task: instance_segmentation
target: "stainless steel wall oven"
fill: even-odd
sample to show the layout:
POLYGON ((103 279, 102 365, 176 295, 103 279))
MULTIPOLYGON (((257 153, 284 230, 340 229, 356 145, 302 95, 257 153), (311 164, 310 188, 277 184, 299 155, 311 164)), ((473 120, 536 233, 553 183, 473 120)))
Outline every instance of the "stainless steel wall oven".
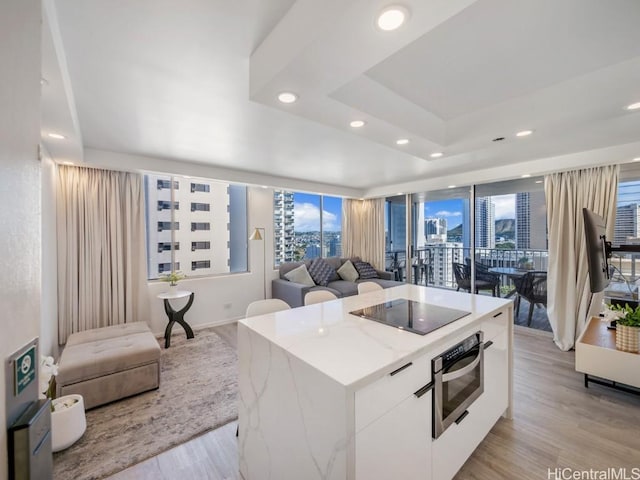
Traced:
POLYGON ((478 331, 432 360, 433 388, 433 438, 438 438, 453 423, 460 423, 468 413, 467 408, 484 392, 484 378, 483 351, 485 347, 483 343, 483 332, 478 331))

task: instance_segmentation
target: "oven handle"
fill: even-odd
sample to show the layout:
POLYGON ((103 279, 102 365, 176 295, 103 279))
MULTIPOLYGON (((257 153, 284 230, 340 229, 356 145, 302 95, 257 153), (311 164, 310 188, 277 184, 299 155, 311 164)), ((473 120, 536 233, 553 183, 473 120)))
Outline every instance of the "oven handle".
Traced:
POLYGON ((442 382, 446 382, 454 380, 461 377, 465 375, 477 367, 480 362, 482 358, 482 350, 479 350, 478 354, 476 358, 472 363, 461 369, 451 373, 443 374, 442 378, 442 382))

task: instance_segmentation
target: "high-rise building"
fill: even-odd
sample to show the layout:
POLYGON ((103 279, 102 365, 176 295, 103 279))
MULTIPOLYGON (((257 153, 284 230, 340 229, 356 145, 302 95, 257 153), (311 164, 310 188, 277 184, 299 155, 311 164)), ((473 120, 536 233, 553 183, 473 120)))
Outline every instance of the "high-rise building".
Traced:
POLYGON ((516 202, 515 206, 516 216, 516 249, 536 249, 547 250, 546 221, 546 211, 545 200, 543 191, 538 192, 522 192, 516 194, 516 202))
POLYGON ((388 202, 388 215, 389 229, 388 236, 389 242, 388 249, 392 251, 398 251, 405 250, 406 246, 406 207, 405 203, 395 202, 388 202))
POLYGON ((464 253, 463 244, 458 242, 435 241, 426 245, 430 252, 431 265, 430 268, 430 284, 451 288, 455 285, 452 263, 462 263, 464 260, 464 253))
POLYGON ((447 222, 446 218, 439 217, 437 218, 427 218, 424 223, 425 232, 426 240, 427 244, 437 242, 447 242, 447 222))
POLYGON ((274 245, 275 263, 278 265, 283 262, 290 262, 295 260, 294 210, 294 196, 293 192, 279 191, 274 191, 274 245))
POLYGON ((230 272, 230 184, 197 179, 173 178, 169 176, 149 174, 145 176, 145 191, 148 211, 147 220, 148 278, 157 278, 164 273, 178 270, 188 275, 203 275, 230 272), (222 224, 224 228, 211 228, 222 224))
POLYGON ((495 206, 492 202, 490 197, 478 197, 476 200, 475 225, 475 247, 495 249, 495 206))
POLYGON ((640 209, 638 203, 633 203, 631 204, 618 206, 616 212, 616 218, 614 230, 614 244, 623 244, 628 243, 628 239, 631 238, 635 239, 640 236, 640 209))

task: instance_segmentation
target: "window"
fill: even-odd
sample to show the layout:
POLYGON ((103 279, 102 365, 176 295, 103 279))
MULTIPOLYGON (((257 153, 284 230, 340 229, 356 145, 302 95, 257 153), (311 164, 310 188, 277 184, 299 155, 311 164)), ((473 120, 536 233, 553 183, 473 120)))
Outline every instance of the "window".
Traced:
POLYGON ((179 230, 179 222, 173 222, 159 221, 158 223, 157 221, 158 228, 158 232, 161 232, 167 230, 179 230))
MULTIPOLYGON (((192 251, 201 250, 209 250, 210 248, 211 243, 208 241, 201 241, 197 242, 192 242, 192 251)), ((230 244, 227 245, 230 247, 230 244)))
MULTIPOLYGON (((621 167, 617 196, 616 217, 612 242, 613 246, 640 244, 640 174, 636 172, 626 172, 623 168, 637 167, 636 163, 621 167)), ((636 280, 640 274, 640 268, 638 264, 640 254, 614 252, 610 262, 614 270, 613 275, 614 281, 619 279, 632 282, 636 280)))
MULTIPOLYGON (((169 180, 158 179, 157 182, 157 188, 158 190, 165 189, 171 189, 171 181, 169 180)), ((179 182, 174 180, 173 187, 175 190, 179 189, 179 182)))
POLYGON ((210 210, 210 204, 206 203, 198 203, 192 202, 191 205, 191 210, 192 212, 199 211, 204 211, 209 212, 210 210))
POLYGON ((212 266, 210 260, 200 260, 198 261, 192 261, 191 265, 191 269, 193 270, 202 269, 208 269, 212 266))
MULTIPOLYGON (((171 267, 172 263, 170 262, 166 262, 168 263, 164 263, 158 264, 158 272, 161 273, 168 273, 172 271, 171 267)), ((180 270, 180 264, 178 261, 176 264, 176 270, 180 270)))
POLYGON ((191 183, 191 191, 192 193, 196 192, 200 192, 209 193, 210 191, 210 186, 209 184, 199 183, 191 183))
POLYGON ((210 230, 210 223, 208 222, 192 222, 191 225, 191 230, 192 232, 200 230, 206 230, 206 231, 210 230))
POLYGON ((158 253, 160 253, 166 251, 171 251, 172 249, 177 250, 179 250, 179 242, 174 243, 168 242, 162 242, 158 243, 158 253))
POLYGON ((158 209, 159 211, 171 209, 173 204, 173 209, 178 210, 179 208, 179 202, 175 202, 160 200, 162 201, 158 201, 158 209))
POLYGON ((342 198, 324 196, 299 192, 274 191, 274 257, 276 266, 284 262, 296 261, 320 257, 338 256, 342 255, 341 235, 342 198))
POLYGON ((150 173, 144 176, 146 205, 147 245, 148 257, 147 261, 148 279, 157 279, 160 274, 179 269, 180 264, 191 271, 191 275, 211 275, 247 271, 248 230, 247 225, 247 186, 214 181, 202 178, 190 180, 186 188, 180 189, 180 182, 176 177, 150 173), (189 208, 178 209, 181 203, 189 208))

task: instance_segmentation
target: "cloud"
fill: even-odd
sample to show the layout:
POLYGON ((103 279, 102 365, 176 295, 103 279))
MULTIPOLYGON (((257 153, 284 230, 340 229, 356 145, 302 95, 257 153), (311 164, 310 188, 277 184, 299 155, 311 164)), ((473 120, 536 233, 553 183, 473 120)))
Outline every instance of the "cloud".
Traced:
MULTIPOLYGON (((294 220, 295 230, 300 232, 309 231, 320 231, 320 210, 318 206, 310 203, 294 203, 294 220)), ((326 231, 337 231, 342 230, 336 214, 323 210, 323 229, 326 231)))
POLYGON ((453 212, 444 210, 443 211, 439 211, 433 216, 438 217, 455 217, 462 216, 462 212, 457 211, 453 212))
POLYGON ((515 219, 515 195, 511 194, 512 195, 505 195, 495 196, 491 197, 491 201, 495 206, 495 219, 515 219))

